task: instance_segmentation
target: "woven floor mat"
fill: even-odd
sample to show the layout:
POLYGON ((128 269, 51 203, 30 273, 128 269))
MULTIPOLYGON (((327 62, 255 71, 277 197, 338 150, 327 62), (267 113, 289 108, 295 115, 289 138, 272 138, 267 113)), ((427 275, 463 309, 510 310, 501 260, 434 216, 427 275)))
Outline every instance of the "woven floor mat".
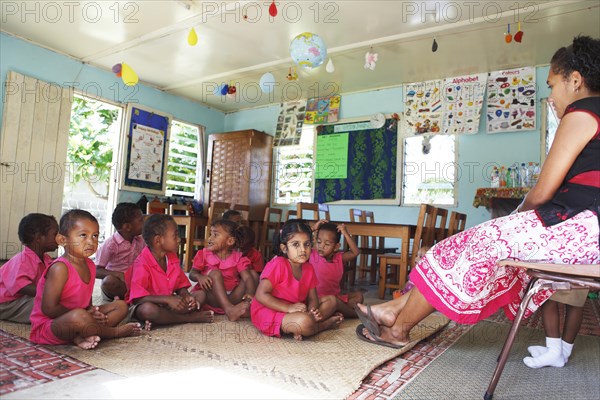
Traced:
MULTIPOLYGON (((128 377, 148 376, 153 374, 208 367, 246 376, 291 393, 298 398, 345 398, 354 392, 360 385, 363 378, 377 366, 407 351, 416 344, 399 349, 392 349, 363 342, 356 337, 355 329, 359 320, 345 320, 339 329, 326 331, 314 337, 299 341, 288 338, 272 338, 263 336, 247 319, 232 323, 220 315, 214 324, 188 324, 154 329, 150 334, 138 337, 102 341, 96 350, 85 351, 72 346, 55 346, 51 349, 68 355, 96 367, 128 377)), ((411 331, 411 338, 426 338, 448 324, 448 319, 440 314, 434 313, 411 331)), ((3 330, 24 337, 28 337, 28 326, 3 322, 0 326, 3 330)), ((265 398, 265 393, 248 393, 248 398, 265 398)), ((208 375, 202 379, 211 379, 208 375)))

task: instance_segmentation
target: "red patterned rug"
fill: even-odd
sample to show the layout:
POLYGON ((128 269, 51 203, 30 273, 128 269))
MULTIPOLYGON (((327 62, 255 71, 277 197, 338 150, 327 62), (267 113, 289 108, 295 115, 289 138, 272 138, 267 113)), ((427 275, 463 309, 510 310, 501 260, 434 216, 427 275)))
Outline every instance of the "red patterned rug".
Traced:
POLYGON ((0 330, 0 396, 22 389, 75 375, 96 369, 96 368, 86 364, 68 356, 56 353, 42 346, 36 345, 24 339, 0 330))

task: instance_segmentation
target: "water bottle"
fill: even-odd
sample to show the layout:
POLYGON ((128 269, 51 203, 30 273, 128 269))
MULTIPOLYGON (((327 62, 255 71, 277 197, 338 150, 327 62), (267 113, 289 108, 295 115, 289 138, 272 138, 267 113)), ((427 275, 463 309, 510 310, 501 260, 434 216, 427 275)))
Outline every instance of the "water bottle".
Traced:
POLYGON ((534 169, 533 162, 529 162, 528 164, 527 179, 527 185, 528 187, 532 187, 533 185, 532 181, 533 179, 533 173, 534 169))
POLYGON ((506 187, 510 188, 513 187, 513 175, 512 168, 510 167, 508 167, 506 175, 506 187))
POLYGON ((535 163, 531 179, 532 185, 531 183, 532 188, 537 182, 539 178, 540 170, 539 164, 537 163, 535 163))
POLYGON ((504 166, 503 165, 500 169, 499 177, 500 181, 500 187, 506 187, 506 174, 504 170, 504 166))
POLYGON ((498 169, 495 167, 494 167, 491 178, 491 188, 498 188, 500 185, 500 178, 498 169))
POLYGON ((525 163, 521 163, 519 178, 519 186, 522 187, 527 187, 528 185, 527 180, 527 168, 525 163))

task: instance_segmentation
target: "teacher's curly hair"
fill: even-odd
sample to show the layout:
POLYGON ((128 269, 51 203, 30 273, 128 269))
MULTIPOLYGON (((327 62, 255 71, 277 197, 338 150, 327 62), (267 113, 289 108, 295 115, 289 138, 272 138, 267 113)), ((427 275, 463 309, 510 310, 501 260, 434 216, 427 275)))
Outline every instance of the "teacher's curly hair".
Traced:
POLYGON ((584 79, 585 86, 592 92, 596 93, 600 92, 600 39, 595 39, 588 36, 578 36, 573 39, 573 43, 566 47, 562 47, 556 51, 552 58, 550 63, 552 72, 556 74, 560 74, 567 79, 573 71, 579 72, 584 79))

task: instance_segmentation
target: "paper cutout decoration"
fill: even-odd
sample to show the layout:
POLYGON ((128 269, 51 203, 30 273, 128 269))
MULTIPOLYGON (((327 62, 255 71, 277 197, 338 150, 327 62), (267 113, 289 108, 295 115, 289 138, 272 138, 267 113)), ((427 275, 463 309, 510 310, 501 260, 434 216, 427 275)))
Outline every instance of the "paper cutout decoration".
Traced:
POLYGON ((300 141, 306 109, 306 100, 300 100, 280 104, 280 112, 278 117, 273 146, 283 146, 298 145, 300 141))
POLYGON ((404 132, 409 135, 434 134, 439 134, 441 130, 443 109, 442 108, 442 98, 441 94, 442 84, 442 80, 432 80, 430 81, 406 84, 404 86, 404 101, 405 105, 404 132))
POLYGON ((189 45, 191 46, 195 46, 198 42, 198 37, 196 32, 194 28, 192 27, 189 32, 187 39, 189 45))
POLYGON ((486 84, 486 73, 472 75, 462 76, 445 79, 443 89, 443 134, 474 134, 478 132, 479 125, 486 84))
POLYGON ((307 101, 305 118, 304 122, 308 124, 333 123, 338 121, 339 117, 339 112, 341 104, 341 96, 339 95, 332 96, 321 98, 312 98, 307 101))
POLYGON ((487 105, 486 124, 488 133, 528 130, 534 130, 536 126, 536 84, 534 67, 523 68, 491 72, 488 77, 487 84, 487 105))

